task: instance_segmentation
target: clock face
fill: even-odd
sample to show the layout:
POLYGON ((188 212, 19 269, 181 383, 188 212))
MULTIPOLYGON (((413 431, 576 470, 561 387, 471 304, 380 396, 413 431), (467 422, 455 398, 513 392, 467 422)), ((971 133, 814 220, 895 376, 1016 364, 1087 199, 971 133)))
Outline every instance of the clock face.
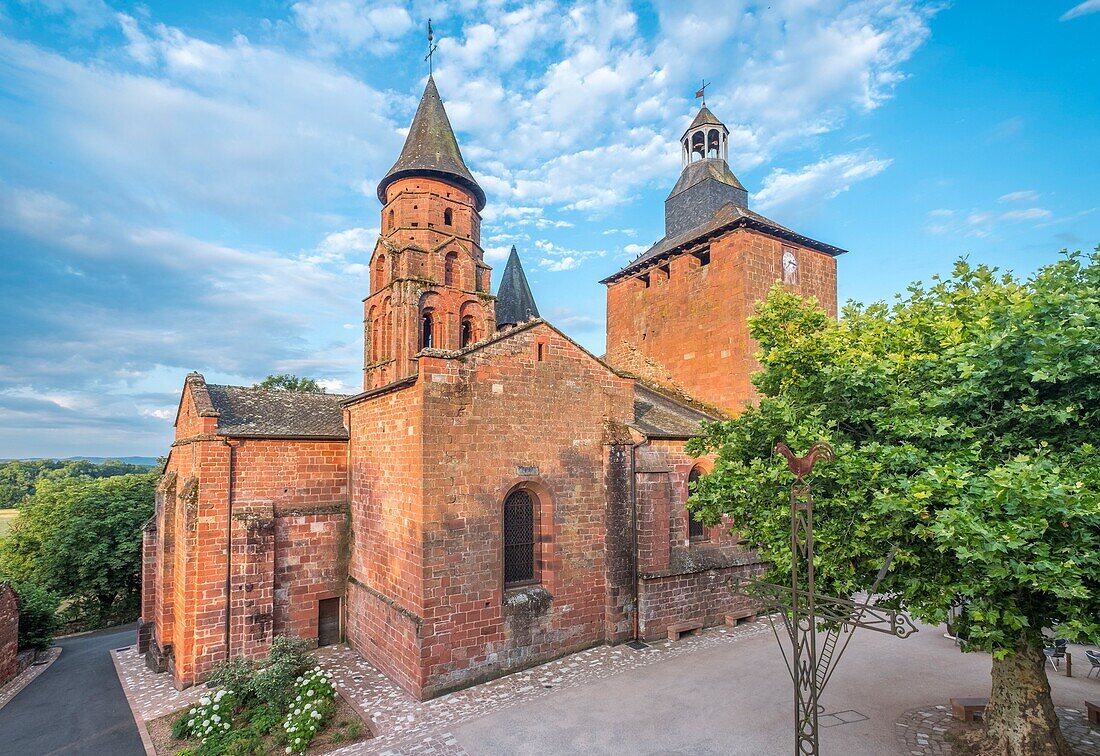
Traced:
POLYGON ((797 268, 797 262, 794 255, 790 250, 783 253, 782 263, 784 271, 789 273, 794 272, 797 268))

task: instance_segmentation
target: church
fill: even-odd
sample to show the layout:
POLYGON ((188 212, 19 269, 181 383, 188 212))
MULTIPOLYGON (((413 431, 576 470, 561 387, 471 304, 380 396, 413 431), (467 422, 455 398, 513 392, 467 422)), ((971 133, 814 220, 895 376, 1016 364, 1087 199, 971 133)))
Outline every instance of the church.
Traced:
POLYGON ((363 391, 350 397, 208 384, 198 372, 186 376, 174 425, 176 434, 157 490, 155 514, 143 531, 142 612, 137 644, 152 668, 171 674, 178 688, 202 682, 217 663, 238 656, 262 659, 275 635, 294 634, 322 645, 344 641, 416 699, 427 699, 599 644, 651 640, 753 616, 754 606, 734 587, 761 567, 731 522, 705 528, 684 508, 692 481, 708 472, 713 460, 688 456, 684 446, 704 422, 735 414, 753 398, 754 348, 746 324, 753 307, 778 280, 836 315, 836 258, 844 250, 807 238, 749 209, 748 193, 728 165, 728 130, 704 104, 681 138, 682 171, 665 203, 665 237, 603 282, 607 295, 606 355, 594 356, 541 316, 514 247, 494 296, 481 245, 481 214, 488 199, 464 161, 433 78, 429 77, 402 151, 377 187, 382 227, 372 255, 364 307, 363 391))

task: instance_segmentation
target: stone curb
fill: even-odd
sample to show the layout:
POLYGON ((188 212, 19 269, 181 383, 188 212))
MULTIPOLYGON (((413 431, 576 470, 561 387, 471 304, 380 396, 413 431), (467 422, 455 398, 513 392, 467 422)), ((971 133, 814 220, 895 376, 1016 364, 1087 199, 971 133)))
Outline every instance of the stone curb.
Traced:
POLYGON ((144 719, 139 712, 119 665, 117 653, 121 650, 127 649, 115 649, 110 651, 113 666, 133 716, 144 748, 147 756, 158 756, 144 719))
POLYGON ((46 661, 38 664, 32 664, 19 674, 0 687, 0 710, 12 700, 26 687, 49 668, 61 655, 62 649, 58 646, 54 646, 47 650, 49 657, 46 661))

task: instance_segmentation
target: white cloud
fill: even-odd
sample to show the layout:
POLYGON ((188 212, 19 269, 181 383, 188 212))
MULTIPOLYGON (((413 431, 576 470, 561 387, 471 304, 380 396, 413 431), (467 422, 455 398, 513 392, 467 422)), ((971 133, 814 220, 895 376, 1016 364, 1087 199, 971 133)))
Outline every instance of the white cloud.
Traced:
POLYGON ((1010 211, 1003 213, 1000 217, 1005 220, 1030 220, 1048 218, 1053 214, 1050 211, 1043 208, 1034 207, 1030 208, 1010 211))
POLYGON ((1004 203, 1033 201, 1039 198, 1039 194, 1032 190, 1023 190, 1005 194, 998 198, 998 201, 1004 203))
POLYGON ((355 227, 341 231, 333 232, 326 235, 313 251, 302 258, 305 262, 314 263, 344 261, 350 254, 357 253, 361 256, 369 257, 377 241, 380 229, 376 227, 370 228, 355 227))
POLYGON ((1060 16, 1060 21, 1066 21, 1093 13, 1100 12, 1100 0, 1086 0, 1074 6, 1060 16))
POLYGON ((754 197, 757 207, 767 210, 795 205, 812 207, 849 189, 853 184, 879 174, 891 164, 892 160, 875 158, 867 153, 860 152, 832 156, 793 172, 782 169, 773 170, 764 180, 762 188, 754 197))
POLYGON ((394 41, 413 28, 413 21, 406 9, 397 5, 387 5, 371 7, 375 4, 356 0, 306 0, 294 4, 291 8, 297 24, 312 40, 319 51, 327 53, 358 51, 364 49, 374 55, 391 54, 396 48, 394 41))

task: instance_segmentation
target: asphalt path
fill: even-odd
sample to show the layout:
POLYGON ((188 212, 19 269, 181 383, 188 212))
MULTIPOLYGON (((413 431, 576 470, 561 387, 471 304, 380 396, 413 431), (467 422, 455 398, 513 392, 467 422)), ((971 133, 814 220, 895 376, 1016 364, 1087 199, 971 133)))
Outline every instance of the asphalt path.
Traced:
POLYGON ((59 639, 56 643, 64 649, 58 660, 0 711, 0 754, 26 756, 64 755, 111 756, 144 756, 144 751, 136 725, 116 673, 109 651, 134 644, 135 628, 130 625, 90 634, 59 639))

